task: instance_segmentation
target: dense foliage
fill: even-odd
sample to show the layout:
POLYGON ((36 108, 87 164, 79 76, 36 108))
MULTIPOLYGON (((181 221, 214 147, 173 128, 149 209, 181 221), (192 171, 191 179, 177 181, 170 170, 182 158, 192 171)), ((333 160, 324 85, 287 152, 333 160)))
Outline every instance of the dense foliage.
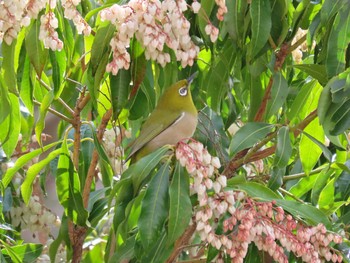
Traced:
POLYGON ((199 1, 171 0, 90 1, 83 0, 39 0, 0 1, 1 74, 0 79, 0 161, 1 167, 0 262, 164 262, 195 260, 202 262, 311 262, 349 262, 350 186, 350 4, 348 0, 206 0, 199 1), (196 132, 190 141, 164 147, 131 165, 124 162, 128 145, 138 134, 142 123, 152 111, 164 89, 195 72, 199 72, 192 85, 192 96, 199 113, 199 121, 196 132), (57 136, 47 130, 53 114, 60 120, 53 126, 57 136), (47 197, 56 197, 57 204, 44 205, 47 197), (55 181, 55 188, 49 187, 52 177, 55 181), (24 237, 27 230, 34 238, 24 237), (54 214, 58 205, 62 212, 54 214))

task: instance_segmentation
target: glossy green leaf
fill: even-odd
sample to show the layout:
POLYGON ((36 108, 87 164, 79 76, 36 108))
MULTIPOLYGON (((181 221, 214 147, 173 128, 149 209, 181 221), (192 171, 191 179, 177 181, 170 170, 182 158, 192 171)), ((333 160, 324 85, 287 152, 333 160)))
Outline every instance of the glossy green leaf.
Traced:
POLYGON ((32 65, 33 65, 38 76, 41 77, 42 72, 44 69, 48 55, 48 49, 44 49, 42 42, 39 40, 40 22, 39 20, 35 20, 35 22, 31 25, 25 38, 25 45, 28 56, 32 65))
POLYGON ((270 35, 271 25, 271 9, 269 0, 256 0, 251 2, 250 14, 252 23, 251 28, 252 32, 252 36, 250 46, 251 54, 251 58, 255 57, 265 45, 270 35))
POLYGON ((334 194, 335 188, 335 177, 328 182, 322 190, 319 196, 318 205, 320 208, 321 209, 328 209, 334 204, 335 200, 334 194))
POLYGON ((288 85, 286 80, 280 72, 276 72, 273 76, 273 82, 271 92, 271 98, 268 103, 267 106, 265 115, 267 119, 277 112, 281 108, 285 101, 287 97, 288 93, 288 85))
POLYGON ((140 238, 145 251, 152 246, 153 242, 157 241, 160 236, 165 221, 168 215, 169 197, 168 191, 169 177, 170 172, 169 169, 169 164, 165 163, 154 176, 150 182, 146 191, 145 197, 142 202, 141 212, 138 224, 140 238))
POLYGON ((10 115, 11 111, 11 104, 9 96, 7 87, 4 85, 3 80, 1 75, 0 78, 0 126, 4 120, 10 115))
POLYGON ((321 85, 325 85, 328 81, 326 68, 325 65, 311 64, 301 64, 297 65, 293 65, 293 67, 298 69, 308 74, 312 77, 319 81, 319 82, 321 85))
POLYGON ((243 127, 239 129, 235 135, 233 137, 231 141, 230 148, 230 154, 234 154, 242 150, 250 147, 257 143, 264 138, 270 133, 273 128, 273 125, 265 123, 252 122, 250 123, 246 123, 243 127))
MULTIPOLYGON (((79 157, 79 167, 78 172, 81 184, 83 185, 85 184, 85 180, 88 173, 89 168, 91 164, 93 153, 95 148, 94 145, 95 141, 93 142, 90 140, 83 140, 85 141, 81 141, 79 157)), ((100 152, 98 152, 100 157, 101 157, 100 162, 100 165, 102 177, 102 181, 104 181, 105 174, 108 173, 109 177, 111 177, 113 173, 111 168, 111 166, 109 170, 106 166, 110 163, 107 157, 103 158, 100 154, 100 152)), ((88 138, 91 139, 95 136, 93 136, 94 131, 92 129, 91 125, 86 124, 82 124, 80 129, 81 135, 81 140, 88 138)), ((102 147, 100 143, 99 142, 98 147, 102 147)))
POLYGON ((58 199, 60 203, 65 209, 65 213, 74 223, 78 225, 85 226, 88 218, 88 213, 85 209, 83 205, 82 192, 78 174, 76 172, 73 164, 70 158, 70 155, 66 141, 63 141, 61 148, 62 151, 59 158, 57 170, 56 183, 56 188, 58 199))
POLYGON ((168 147, 162 147, 151 154, 146 156, 139 160, 134 164, 133 163, 125 173, 125 176, 131 175, 133 184, 134 194, 137 194, 140 189, 145 183, 145 181, 155 167, 161 160, 169 149, 168 147))
POLYGON ((21 128, 21 120, 20 109, 19 98, 15 95, 9 92, 8 96, 10 103, 10 108, 11 112, 6 118, 0 125, 0 144, 2 149, 9 158, 14 151, 17 145, 18 140, 21 128))
MULTIPOLYGON (((312 190, 316 180, 317 180, 317 176, 315 175, 309 175, 311 176, 304 177, 302 178, 289 189, 289 191, 293 196, 297 198, 301 198, 306 194, 312 190)), ((289 200, 294 200, 293 197, 289 196, 286 196, 286 199, 289 200)))
POLYGON ((191 219, 192 211, 192 207, 190 198, 189 187, 189 177, 186 171, 180 166, 179 162, 177 162, 173 173, 173 177, 170 186, 169 190, 170 204, 169 214, 168 231, 168 244, 174 243, 183 233, 187 227, 191 219))
POLYGON ((337 15, 336 15, 333 26, 331 29, 330 35, 328 41, 327 50, 326 61, 327 76, 330 78, 338 74, 344 70, 346 61, 345 60, 346 48, 347 50, 350 40, 350 18, 349 14, 350 10, 350 5, 346 4, 343 8, 342 7, 337 15))
POLYGON ((293 200, 288 200, 276 199, 276 204, 281 206, 282 208, 290 213, 294 216, 296 217, 300 217, 308 222, 309 224, 316 225, 320 223, 324 224, 328 230, 331 226, 331 225, 326 215, 318 209, 316 207, 298 202, 293 200))
POLYGON ((91 53, 91 63, 90 65, 92 69, 92 76, 95 76, 100 63, 103 59, 103 58, 106 53, 109 54, 110 46, 110 42, 112 38, 115 31, 115 26, 108 22, 103 22, 99 27, 96 33, 94 41, 92 46, 91 53))
POLYGON ((11 246, 6 246, 1 252, 6 255, 9 255, 11 259, 13 262, 24 263, 35 262, 37 258, 41 255, 43 249, 43 245, 41 244, 28 243, 24 244, 11 246))
POLYGON ((122 69, 121 68, 116 76, 110 74, 110 85, 112 101, 113 113, 113 118, 116 120, 118 117, 119 113, 125 105, 127 103, 130 91, 130 84, 131 78, 130 71, 122 69))
POLYGON ((21 186, 21 190, 22 198, 27 205, 29 201, 32 194, 32 190, 33 183, 36 177, 41 170, 46 166, 55 158, 60 154, 61 154, 62 150, 61 148, 58 149, 53 151, 49 153, 49 155, 44 159, 36 163, 29 167, 26 174, 24 181, 21 186))
POLYGON ((239 183, 235 185, 235 188, 245 191, 249 196, 265 201, 269 201, 279 199, 282 197, 267 187, 259 183, 251 182, 247 182, 245 183, 239 183))
POLYGON ((34 158, 45 152, 55 146, 62 142, 60 141, 56 141, 58 142, 55 142, 45 146, 41 149, 37 149, 30 152, 18 158, 14 164, 13 167, 9 168, 4 175, 2 181, 3 186, 6 188, 12 179, 16 172, 20 169, 27 163, 34 158))
POLYGON ((39 119, 38 119, 36 124, 35 129, 36 138, 38 142, 41 147, 43 146, 42 143, 41 134, 45 127, 46 115, 48 111, 48 109, 51 105, 52 102, 54 98, 54 93, 53 91, 49 91, 45 96, 40 106, 40 114, 39 119))
POLYGON ((298 118, 298 121, 300 121, 306 117, 306 114, 308 114, 309 110, 306 110, 306 107, 310 107, 312 103, 310 103, 310 98, 313 97, 313 93, 319 89, 319 86, 315 80, 313 80, 303 85, 298 93, 296 97, 293 101, 291 106, 289 107, 289 111, 287 114, 288 118, 291 120, 294 118, 298 118))
POLYGON ((277 190, 278 188, 282 186, 283 182, 283 176, 284 176, 286 171, 285 167, 280 168, 278 167, 273 167, 270 178, 268 182, 268 187, 273 190, 277 190))
POLYGON ((139 42, 135 40, 133 43, 132 56, 132 63, 131 76, 133 85, 131 94, 129 94, 133 97, 136 93, 138 89, 145 77, 146 73, 147 62, 145 57, 144 50, 144 49, 139 42))
POLYGON ((116 251, 111 258, 110 258, 108 262, 111 263, 123 263, 123 262, 131 260, 134 256, 135 242, 135 235, 127 239, 125 243, 117 248, 116 251))
POLYGON ((224 48, 222 53, 218 55, 217 59, 215 61, 215 66, 211 67, 208 73, 206 78, 206 82, 207 98, 209 106, 215 111, 219 114, 220 110, 221 102, 225 95, 229 91, 228 81, 230 70, 234 62, 235 56, 236 56, 235 47, 230 40, 226 40, 225 44, 225 48, 224 48))
POLYGON ((332 154, 330 150, 322 143, 314 137, 306 132, 303 132, 304 136, 305 135, 311 140, 318 146, 319 146, 319 149, 320 147, 322 151, 327 160, 330 162, 332 161, 332 154))
POLYGON ((26 54, 23 67, 23 71, 21 79, 18 84, 20 88, 20 96, 22 101, 32 116, 33 114, 34 116, 34 110, 33 95, 34 89, 33 85, 30 80, 30 71, 31 67, 29 58, 26 54))
POLYGON ((276 150, 275 154, 274 165, 280 168, 284 167, 288 164, 292 151, 292 147, 289 135, 289 127, 287 126, 282 126, 284 127, 280 128, 277 134, 277 143, 276 150))
POLYGON ((333 169, 327 170, 329 169, 324 169, 318 174, 314 185, 313 186, 311 193, 311 201, 313 205, 315 205, 317 204, 319 200, 320 194, 325 186, 326 186, 327 182, 332 175, 334 174, 334 170, 333 169))
POLYGON ((16 40, 14 40, 10 46, 6 44, 6 42, 1 43, 3 60, 2 64, 3 76, 3 77, 9 91, 15 94, 18 94, 17 83, 16 73, 15 62, 15 54, 16 40))
POLYGON ((64 50, 52 52, 54 51, 50 50, 49 51, 49 55, 52 67, 52 76, 54 87, 54 98, 56 99, 60 96, 62 91, 64 87, 62 84, 63 81, 66 68, 66 55, 64 50))
MULTIPOLYGON (((307 175, 311 171, 317 162, 323 150, 318 147, 316 147, 316 145, 310 138, 305 135, 301 135, 301 140, 299 145, 299 149, 300 157, 304 171, 307 175)), ((319 124, 319 121, 317 117, 316 119, 311 122, 304 130, 307 134, 308 133, 312 134, 314 138, 324 144, 325 138, 324 132, 322 128, 319 124)))
POLYGON ((246 10, 248 5, 248 1, 235 0, 231 0, 233 1, 227 1, 226 4, 228 11, 224 18, 224 22, 231 38, 236 42, 239 47, 242 47, 244 40, 243 36, 244 34, 244 27, 243 27, 246 10))
POLYGON ((173 251, 174 247, 172 246, 167 246, 167 234, 164 230, 160 235, 157 241, 158 242, 153 243, 151 248, 148 250, 144 250, 145 254, 141 258, 141 262, 144 263, 148 263, 152 262, 153 263, 162 262, 166 262, 166 261, 169 257, 173 251))
POLYGON ((330 19, 332 19, 336 14, 347 2, 347 0, 325 0, 322 6, 322 8, 320 12, 321 16, 321 20, 323 24, 325 24, 329 23, 330 19))

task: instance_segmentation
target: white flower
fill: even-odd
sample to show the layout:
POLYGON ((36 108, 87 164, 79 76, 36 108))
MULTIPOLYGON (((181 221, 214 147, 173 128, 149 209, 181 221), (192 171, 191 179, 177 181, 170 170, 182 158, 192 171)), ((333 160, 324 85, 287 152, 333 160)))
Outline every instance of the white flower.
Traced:
POLYGON ((201 4, 199 2, 195 1, 194 1, 191 6, 194 14, 195 12, 197 14, 199 11, 201 7, 201 4))

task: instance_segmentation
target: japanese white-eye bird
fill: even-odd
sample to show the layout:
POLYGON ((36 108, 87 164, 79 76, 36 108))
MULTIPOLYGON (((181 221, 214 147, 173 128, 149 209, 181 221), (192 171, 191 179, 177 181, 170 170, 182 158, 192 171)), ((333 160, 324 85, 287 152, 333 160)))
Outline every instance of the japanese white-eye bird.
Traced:
POLYGON ((165 145, 174 145, 183 139, 190 138, 193 134, 197 125, 197 110, 193 102, 190 90, 190 85, 196 74, 194 74, 187 79, 179 81, 168 88, 160 98, 156 107, 141 127, 139 136, 127 147, 131 149, 127 159, 131 158, 133 163, 135 162, 159 148, 165 145))

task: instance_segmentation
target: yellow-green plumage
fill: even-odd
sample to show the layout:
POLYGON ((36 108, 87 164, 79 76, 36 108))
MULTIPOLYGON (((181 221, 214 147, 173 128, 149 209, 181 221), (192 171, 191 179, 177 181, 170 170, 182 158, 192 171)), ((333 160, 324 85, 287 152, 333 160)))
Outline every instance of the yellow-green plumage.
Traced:
POLYGON ((196 128, 197 122, 197 111, 192 100, 190 89, 190 85, 191 81, 181 80, 167 89, 160 98, 156 107, 141 128, 140 134, 128 148, 132 148, 127 159, 132 158, 132 162, 136 161, 148 154, 161 147, 168 144, 173 145, 183 139, 190 138, 193 134, 196 128))

